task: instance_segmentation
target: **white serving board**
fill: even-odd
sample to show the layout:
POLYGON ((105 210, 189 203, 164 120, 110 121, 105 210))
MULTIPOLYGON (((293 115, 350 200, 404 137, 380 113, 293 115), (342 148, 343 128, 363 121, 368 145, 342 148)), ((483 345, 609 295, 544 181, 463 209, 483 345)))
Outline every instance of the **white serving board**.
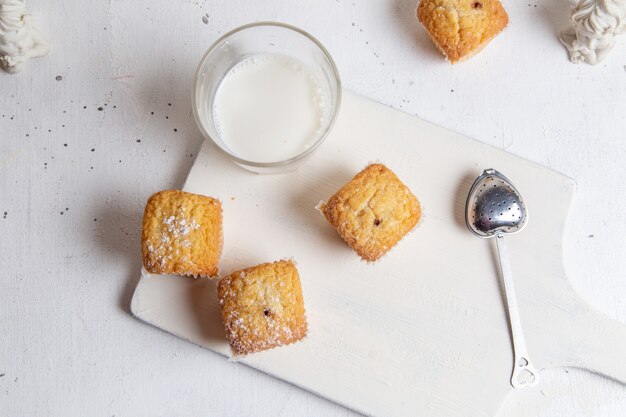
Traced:
MULTIPOLYGON (((565 365, 587 368, 626 383, 626 328, 597 314, 573 292, 564 274, 561 243, 564 224, 575 186, 573 180, 531 162, 353 94, 345 93, 340 115, 332 133, 311 159, 296 173, 263 176, 250 173, 230 162, 208 142, 203 145, 183 189, 220 198, 224 209, 224 248, 220 266, 223 274, 258 263, 292 257, 299 267, 309 325, 309 336, 301 343, 245 357, 241 362, 370 416, 493 416, 508 391, 513 356, 492 242, 476 238, 466 228, 463 215, 466 195, 475 177, 485 168, 494 167, 509 177, 522 193, 530 210, 530 220, 524 232, 507 238, 523 324, 530 355, 538 368, 565 365), (362 262, 314 208, 372 160, 382 161, 395 171, 420 199, 425 213, 420 226, 375 265, 362 262)), ((154 275, 140 278, 130 309, 136 317, 173 334, 224 355, 230 354, 224 335, 216 295, 216 280, 154 275)))

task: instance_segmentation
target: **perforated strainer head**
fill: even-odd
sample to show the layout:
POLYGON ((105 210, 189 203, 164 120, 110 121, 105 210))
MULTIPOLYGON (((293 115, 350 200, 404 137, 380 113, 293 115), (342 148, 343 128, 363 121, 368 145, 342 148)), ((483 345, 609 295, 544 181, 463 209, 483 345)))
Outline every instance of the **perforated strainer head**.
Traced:
POLYGON ((494 169, 487 169, 475 181, 469 193, 466 205, 466 224, 473 233, 483 238, 487 238, 499 235, 517 233, 525 227, 528 219, 528 212, 521 196, 510 180, 494 169))

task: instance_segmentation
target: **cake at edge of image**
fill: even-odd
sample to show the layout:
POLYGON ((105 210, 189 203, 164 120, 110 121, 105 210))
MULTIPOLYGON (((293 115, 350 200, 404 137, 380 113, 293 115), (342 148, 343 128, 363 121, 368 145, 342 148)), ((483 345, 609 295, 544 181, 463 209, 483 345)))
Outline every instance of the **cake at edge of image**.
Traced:
POLYGON ((307 323, 299 274, 294 262, 287 260, 282 260, 271 263, 266 263, 233 272, 219 281, 217 290, 226 336, 234 356, 240 356, 262 351, 294 343, 304 338, 307 333, 307 323))
POLYGON ((434 44, 452 64, 469 59, 480 51, 508 25, 508 15, 499 0, 421 0, 417 9, 417 18, 429 35, 434 44))
POLYGON ((221 202, 214 198, 177 190, 158 191, 149 198, 145 207, 142 230, 142 245, 143 265, 147 272, 155 274, 169 274, 198 277, 215 277, 218 273, 218 265, 223 243, 222 209, 221 202))
POLYGON ((399 179, 393 171, 381 164, 371 164, 360 172, 325 202, 319 206, 320 211, 349 246, 354 249, 361 258, 369 262, 377 261, 392 248, 410 231, 417 225, 420 219, 422 210, 418 200, 408 187, 399 179))

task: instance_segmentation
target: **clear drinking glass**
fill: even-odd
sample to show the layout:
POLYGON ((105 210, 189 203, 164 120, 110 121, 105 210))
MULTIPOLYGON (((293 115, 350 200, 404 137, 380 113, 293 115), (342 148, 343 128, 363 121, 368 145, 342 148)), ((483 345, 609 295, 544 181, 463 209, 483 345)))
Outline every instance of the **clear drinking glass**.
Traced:
POLYGON ((326 49, 314 37, 300 29, 286 24, 273 22, 260 22, 242 26, 231 31, 223 36, 210 47, 200 62, 195 77, 192 96, 192 106, 197 124, 205 138, 211 140, 220 150, 241 167, 257 173, 277 173, 294 170, 309 156, 315 151, 328 135, 337 117, 341 100, 341 87, 339 75, 334 62, 326 49), (216 127, 213 111, 213 102, 220 83, 229 70, 246 58, 260 54, 278 54, 293 58, 302 63, 317 79, 328 98, 329 112, 311 145, 300 153, 284 160, 265 162, 243 159, 231 152, 225 144, 216 127))

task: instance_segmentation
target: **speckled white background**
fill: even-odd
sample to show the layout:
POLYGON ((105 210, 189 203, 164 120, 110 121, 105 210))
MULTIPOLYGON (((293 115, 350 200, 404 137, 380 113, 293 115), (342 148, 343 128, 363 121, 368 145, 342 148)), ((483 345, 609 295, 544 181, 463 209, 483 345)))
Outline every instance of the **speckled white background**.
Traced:
MULTIPOLYGON (((196 63, 210 43, 227 30, 249 21, 278 20, 298 25, 321 39, 335 58, 345 87, 430 121, 440 124, 550 167, 577 179, 578 189, 565 238, 565 261, 572 284, 595 308, 626 324, 626 224, 623 213, 626 202, 626 38, 622 39, 607 61, 596 67, 570 65, 556 35, 568 20, 567 0, 505 1, 511 24, 493 44, 469 62, 452 67, 442 60, 414 19, 415 0, 219 1, 159 0, 59 1, 32 0, 27 3, 41 29, 52 41, 51 55, 32 62, 20 76, 0 75, 0 416, 41 416, 351 416, 355 413, 138 322, 128 314, 128 304, 140 269, 139 244, 143 203, 154 190, 180 187, 202 140, 190 114, 190 86, 196 63)), ((583 371, 562 368, 544 371, 540 390, 510 393, 498 416, 626 416, 626 389, 622 385, 583 371)))

